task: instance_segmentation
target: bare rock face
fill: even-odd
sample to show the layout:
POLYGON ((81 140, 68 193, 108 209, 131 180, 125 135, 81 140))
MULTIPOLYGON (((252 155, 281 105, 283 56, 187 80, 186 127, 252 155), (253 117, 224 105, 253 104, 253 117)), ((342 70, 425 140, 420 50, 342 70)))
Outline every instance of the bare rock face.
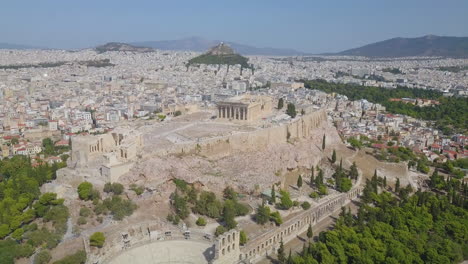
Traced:
POLYGON ((235 153, 225 157, 209 159, 201 155, 193 154, 161 156, 153 156, 140 162, 125 176, 120 179, 126 183, 135 183, 152 188, 157 188, 173 178, 179 178, 191 183, 200 182, 212 191, 222 190, 227 186, 235 186, 239 191, 252 192, 256 187, 262 189, 282 180, 282 175, 288 171, 300 168, 309 168, 316 165, 329 154, 322 151, 321 146, 323 134, 327 134, 327 148, 337 144, 342 144, 335 128, 326 125, 313 130, 311 138, 298 140, 294 142, 276 144, 259 151, 250 151, 235 153))
POLYGON ((221 42, 221 43, 211 48, 207 53, 207 54, 212 55, 231 55, 235 54, 234 50, 229 46, 221 42))

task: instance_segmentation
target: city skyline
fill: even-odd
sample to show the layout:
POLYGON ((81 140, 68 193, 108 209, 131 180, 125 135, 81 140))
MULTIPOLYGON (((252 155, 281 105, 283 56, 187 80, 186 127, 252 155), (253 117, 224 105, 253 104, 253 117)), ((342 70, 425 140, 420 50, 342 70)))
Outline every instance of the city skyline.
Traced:
POLYGON ((1 42, 50 48, 69 49, 78 49, 91 47, 108 42, 128 42, 170 40, 197 36, 212 40, 225 40, 259 47, 288 48, 311 53, 336 52, 395 37, 418 37, 431 34, 446 36, 468 36, 468 29, 462 26, 468 24, 468 19, 464 14, 468 7, 468 2, 454 1, 446 3, 434 1, 413 1, 409 3, 398 1, 376 4, 366 0, 349 2, 340 2, 340 7, 333 3, 311 3, 300 1, 287 5, 279 1, 257 1, 253 3, 242 1, 234 3, 220 3, 213 1, 206 1, 194 3, 183 1, 167 3, 142 1, 129 3, 121 1, 100 1, 96 3, 85 1, 75 4, 50 1, 30 2, 26 10, 22 3, 13 2, 4 4, 0 14, 0 23, 9 26, 0 28, 1 42))

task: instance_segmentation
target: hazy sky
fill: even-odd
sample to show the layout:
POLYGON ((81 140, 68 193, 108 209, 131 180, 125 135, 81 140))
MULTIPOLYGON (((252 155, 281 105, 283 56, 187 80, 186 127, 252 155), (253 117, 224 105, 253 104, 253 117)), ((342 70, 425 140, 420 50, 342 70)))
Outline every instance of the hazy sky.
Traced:
POLYGON ((262 47, 274 47, 291 48, 308 52, 331 52, 351 48, 394 37, 415 37, 429 34, 457 36, 468 36, 468 0, 325 0, 321 1, 307 0, 190 0, 185 1, 173 0, 162 1, 154 0, 150 1, 88 0, 0 0, 0 42, 41 46, 53 48, 81 48, 112 41, 126 42, 137 41, 177 39, 192 36, 199 36, 204 38, 230 41, 262 47))

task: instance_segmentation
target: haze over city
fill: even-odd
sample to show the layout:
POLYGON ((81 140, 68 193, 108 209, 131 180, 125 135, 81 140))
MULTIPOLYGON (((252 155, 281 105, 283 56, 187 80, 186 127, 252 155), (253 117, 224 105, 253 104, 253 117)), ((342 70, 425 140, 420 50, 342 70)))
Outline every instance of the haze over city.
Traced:
POLYGON ((56 1, 3 1, 0 10, 0 264, 222 264, 447 263, 462 264, 468 262, 468 15, 468 1, 263 1, 56 1))
POLYGON ((261 47, 289 48, 310 53, 336 52, 395 37, 418 37, 431 34, 446 36, 468 36, 468 18, 466 14, 468 3, 462 0, 448 1, 425 0, 407 1, 385 1, 377 2, 369 0, 347 1, 294 1, 290 2, 278 1, 145 1, 60 1, 47 0, 43 1, 5 1, 0 11, 0 42, 61 49, 77 49, 86 48, 113 41, 130 42, 180 39, 195 36, 207 39, 229 41, 261 47))

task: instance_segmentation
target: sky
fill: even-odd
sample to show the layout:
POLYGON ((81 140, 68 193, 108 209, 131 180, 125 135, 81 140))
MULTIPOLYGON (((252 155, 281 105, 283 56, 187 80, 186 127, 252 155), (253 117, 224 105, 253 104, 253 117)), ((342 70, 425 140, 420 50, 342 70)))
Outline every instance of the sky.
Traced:
POLYGON ((449 36, 468 36, 468 0, 286 0, 185 0, 148 1, 92 0, 0 0, 0 42, 53 48, 74 49, 90 47, 112 41, 125 42, 168 40, 197 36, 208 39, 229 41, 261 47, 289 48, 312 53, 335 52, 395 37, 417 37, 430 34, 449 36))

